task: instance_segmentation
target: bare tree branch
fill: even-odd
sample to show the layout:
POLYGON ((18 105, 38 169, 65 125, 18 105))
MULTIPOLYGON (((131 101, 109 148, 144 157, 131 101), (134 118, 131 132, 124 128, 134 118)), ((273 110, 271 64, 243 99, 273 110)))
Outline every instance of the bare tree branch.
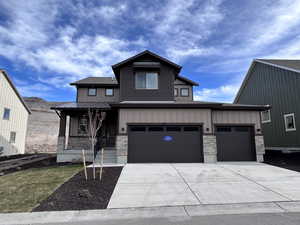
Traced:
POLYGON ((99 131, 106 116, 106 112, 102 112, 98 109, 96 109, 88 108, 89 126, 89 138, 91 142, 91 146, 93 154, 93 176, 94 180, 96 178, 95 167, 95 146, 97 141, 97 137, 98 131, 99 131))

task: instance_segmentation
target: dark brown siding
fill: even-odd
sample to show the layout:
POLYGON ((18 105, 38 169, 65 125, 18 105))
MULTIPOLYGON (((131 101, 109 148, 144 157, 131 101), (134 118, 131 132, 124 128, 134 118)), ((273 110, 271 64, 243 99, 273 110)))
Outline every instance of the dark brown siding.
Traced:
MULTIPOLYGON (((158 90, 145 90, 135 89, 135 79, 134 75, 135 69, 130 65, 124 66, 120 71, 120 100, 123 101, 170 101, 174 100, 174 91, 173 87, 175 76, 173 68, 164 64, 161 64, 160 68, 158 68, 159 75, 158 80, 158 90)), ((147 69, 144 70, 147 71, 147 69)))
POLYGON ((260 105, 267 104, 271 105, 271 122, 262 124, 265 140, 265 147, 300 147, 300 100, 299 102, 300 94, 300 74, 261 63, 256 63, 245 87, 242 91, 237 103, 246 104, 256 104, 260 105), (284 118, 283 114, 295 113, 296 127, 297 131, 286 132, 285 129, 284 118))

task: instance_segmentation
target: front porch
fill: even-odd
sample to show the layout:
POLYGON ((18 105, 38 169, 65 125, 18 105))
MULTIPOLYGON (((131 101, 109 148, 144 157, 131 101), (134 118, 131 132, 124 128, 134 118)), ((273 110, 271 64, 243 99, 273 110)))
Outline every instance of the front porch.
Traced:
POLYGON ((59 132, 57 150, 57 162, 71 162, 82 161, 82 149, 85 149, 86 160, 92 162, 94 155, 91 146, 91 142, 89 132, 89 124, 88 109, 99 110, 106 113, 100 129, 97 133, 95 148, 96 154, 95 160, 100 162, 100 149, 104 147, 104 158, 103 156, 104 163, 112 164, 117 163, 116 143, 118 112, 116 109, 111 109, 108 104, 100 103, 77 103, 75 104, 67 104, 55 108, 59 113, 57 112, 60 118, 59 132))

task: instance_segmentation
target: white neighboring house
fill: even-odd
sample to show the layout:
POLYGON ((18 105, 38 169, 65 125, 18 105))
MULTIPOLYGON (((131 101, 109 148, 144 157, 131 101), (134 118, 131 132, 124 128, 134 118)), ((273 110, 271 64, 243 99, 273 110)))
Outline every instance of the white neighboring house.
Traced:
POLYGON ((28 118, 30 111, 7 74, 4 70, 0 70, 0 154, 1 156, 5 155, 24 154, 25 150, 25 141, 27 126, 28 118))

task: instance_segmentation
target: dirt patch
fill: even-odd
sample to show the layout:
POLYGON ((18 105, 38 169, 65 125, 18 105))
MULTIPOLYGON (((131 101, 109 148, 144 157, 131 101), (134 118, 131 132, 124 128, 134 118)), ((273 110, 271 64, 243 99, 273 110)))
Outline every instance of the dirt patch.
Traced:
POLYGON ((0 162, 8 160, 23 158, 25 157, 35 155, 33 154, 20 154, 18 155, 1 156, 0 158, 0 162))
POLYGON ((75 210, 102 209, 106 209, 116 184, 122 170, 122 167, 107 167, 103 169, 103 176, 101 182, 99 179, 99 171, 97 174, 97 180, 92 180, 92 168, 88 168, 88 175, 89 179, 86 182, 84 175, 84 170, 78 173, 60 187, 51 195, 38 206, 33 210, 34 212, 41 211, 52 211, 75 210))
POLYGON ((300 172, 300 152, 288 153, 283 153, 280 151, 266 151, 266 153, 264 157, 264 162, 268 164, 284 168, 300 172))
POLYGON ((63 163, 57 163, 56 160, 56 155, 54 154, 28 154, 26 155, 22 155, 24 157, 16 157, 21 155, 16 155, 15 154, 15 158, 10 158, 2 161, 0 165, 0 176, 1 176, 15 172, 32 168, 38 168, 62 166, 78 164, 76 163, 67 162, 63 163), (22 160, 29 156, 38 156, 35 158, 41 158, 41 160, 25 164, 26 165, 21 165, 19 166, 17 165, 13 168, 3 170, 3 168, 14 164, 19 162, 14 160, 22 160), (15 162, 10 162, 12 160, 15 162))

